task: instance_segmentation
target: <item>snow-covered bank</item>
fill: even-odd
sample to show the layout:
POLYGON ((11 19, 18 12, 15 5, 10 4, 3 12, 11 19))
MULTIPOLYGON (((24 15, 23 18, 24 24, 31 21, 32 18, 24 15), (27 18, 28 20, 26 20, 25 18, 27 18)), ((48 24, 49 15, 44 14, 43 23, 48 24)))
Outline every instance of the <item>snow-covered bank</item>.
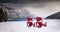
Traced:
POLYGON ((4 22, 0 23, 0 32, 60 32, 60 20, 43 20, 43 22, 47 22, 47 27, 38 28, 36 27, 31 26, 33 27, 27 27, 26 25, 26 21, 24 21, 16 22, 18 21, 14 22, 15 21, 9 22, 4 22))

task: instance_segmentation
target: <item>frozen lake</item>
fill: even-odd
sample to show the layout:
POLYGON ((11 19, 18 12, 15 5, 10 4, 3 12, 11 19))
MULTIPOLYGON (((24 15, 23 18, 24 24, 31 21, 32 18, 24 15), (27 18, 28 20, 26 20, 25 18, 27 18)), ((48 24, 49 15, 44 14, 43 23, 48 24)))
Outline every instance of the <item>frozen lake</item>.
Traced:
POLYGON ((48 20, 43 20, 43 22, 47 22, 47 27, 38 28, 36 27, 31 26, 33 27, 27 27, 26 25, 26 21, 17 21, 13 22, 15 21, 8 22, 4 22, 0 23, 0 32, 60 32, 60 20, 50 20, 46 19, 48 20))

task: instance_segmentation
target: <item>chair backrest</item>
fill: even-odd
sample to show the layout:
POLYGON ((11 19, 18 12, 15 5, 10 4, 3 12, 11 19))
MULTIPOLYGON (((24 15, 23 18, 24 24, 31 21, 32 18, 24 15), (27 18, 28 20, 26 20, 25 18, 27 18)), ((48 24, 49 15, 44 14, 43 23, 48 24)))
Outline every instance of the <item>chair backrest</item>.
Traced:
POLYGON ((32 18, 28 17, 27 16, 27 21, 32 21, 32 18))
POLYGON ((36 17, 37 22, 38 21, 41 21, 43 19, 40 17, 36 17))

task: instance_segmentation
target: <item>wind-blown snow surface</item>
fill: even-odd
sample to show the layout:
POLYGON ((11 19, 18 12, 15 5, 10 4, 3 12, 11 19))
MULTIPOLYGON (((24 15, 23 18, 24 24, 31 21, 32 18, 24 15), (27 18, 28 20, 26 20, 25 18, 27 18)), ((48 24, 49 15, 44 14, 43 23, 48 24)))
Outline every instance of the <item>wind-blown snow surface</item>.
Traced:
POLYGON ((47 22, 47 27, 38 28, 36 27, 31 26, 33 27, 27 27, 26 25, 26 21, 19 21, 13 22, 15 21, 8 22, 4 22, 0 23, 0 32, 60 32, 60 20, 43 20, 43 22, 47 22))

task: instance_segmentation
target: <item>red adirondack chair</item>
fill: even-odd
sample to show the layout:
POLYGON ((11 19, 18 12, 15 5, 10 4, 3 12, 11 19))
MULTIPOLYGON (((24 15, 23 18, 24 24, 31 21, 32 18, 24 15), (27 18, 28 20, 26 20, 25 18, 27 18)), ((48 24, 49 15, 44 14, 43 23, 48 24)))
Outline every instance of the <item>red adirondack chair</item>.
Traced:
POLYGON ((27 20, 27 26, 30 27, 33 25, 32 20, 32 18, 28 17, 27 20))
POLYGON ((45 26, 45 28, 47 23, 43 24, 42 22, 42 18, 40 17, 36 17, 37 22, 35 22, 33 26, 40 27, 45 26))

